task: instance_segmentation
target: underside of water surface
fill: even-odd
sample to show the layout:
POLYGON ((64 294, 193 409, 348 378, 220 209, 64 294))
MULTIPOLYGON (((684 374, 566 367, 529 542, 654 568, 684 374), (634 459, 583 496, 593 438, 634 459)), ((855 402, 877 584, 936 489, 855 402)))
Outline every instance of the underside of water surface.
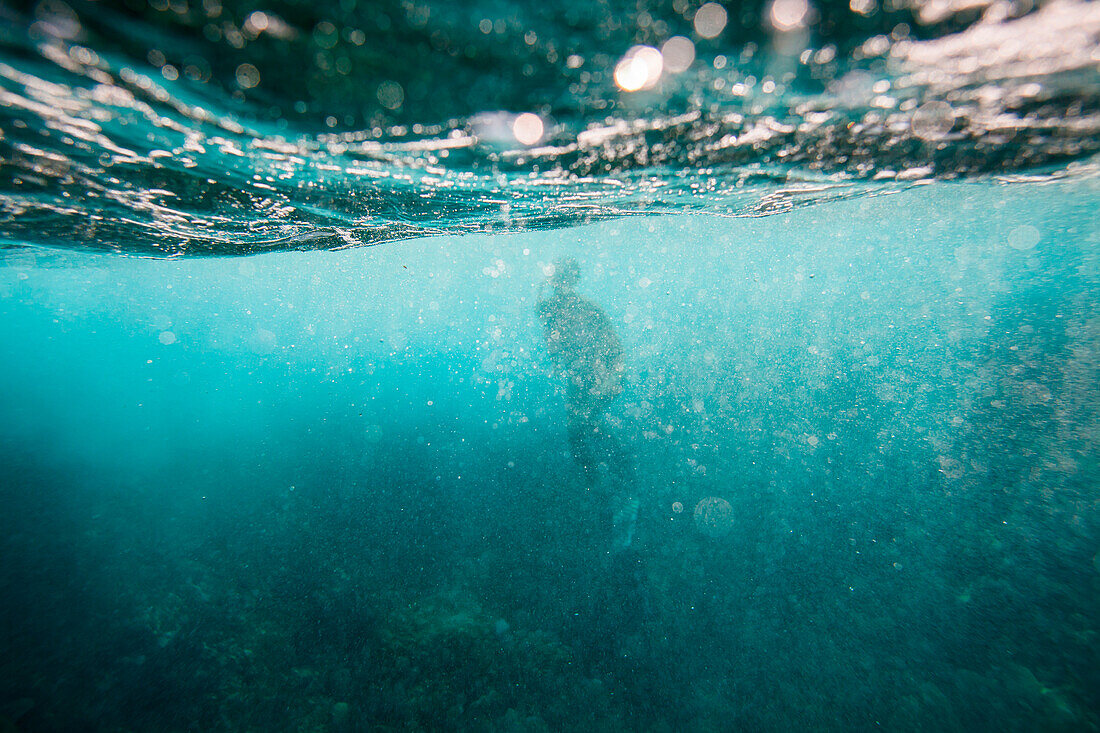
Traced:
POLYGON ((329 731, 1100 730, 1100 390, 1100 4, 1073 2, 702 2, 473 3, 132 0, 109 2, 45 0, 0 8, 0 731, 323 730, 329 731))

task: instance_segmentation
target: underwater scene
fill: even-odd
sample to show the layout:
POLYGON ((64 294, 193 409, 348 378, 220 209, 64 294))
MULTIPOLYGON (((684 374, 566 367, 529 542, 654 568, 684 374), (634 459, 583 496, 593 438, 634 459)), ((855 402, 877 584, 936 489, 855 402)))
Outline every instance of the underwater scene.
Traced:
POLYGON ((0 731, 1100 731, 1100 4, 1073 0, 468 0, 5 0, 0 17, 0 731))

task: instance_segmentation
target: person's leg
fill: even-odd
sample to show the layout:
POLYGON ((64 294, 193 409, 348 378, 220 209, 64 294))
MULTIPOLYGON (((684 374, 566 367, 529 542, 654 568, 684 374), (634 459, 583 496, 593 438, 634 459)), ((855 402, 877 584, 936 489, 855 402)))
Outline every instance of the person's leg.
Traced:
POLYGON ((612 496, 611 501, 612 514, 611 519, 612 531, 610 552, 615 553, 622 552, 633 545, 635 535, 640 504, 640 499, 632 492, 623 491, 612 496))
POLYGON ((598 427, 585 418, 584 413, 570 409, 568 413, 567 426, 568 439, 572 457, 577 466, 582 469, 589 480, 594 481, 598 475, 600 459, 598 447, 598 427))

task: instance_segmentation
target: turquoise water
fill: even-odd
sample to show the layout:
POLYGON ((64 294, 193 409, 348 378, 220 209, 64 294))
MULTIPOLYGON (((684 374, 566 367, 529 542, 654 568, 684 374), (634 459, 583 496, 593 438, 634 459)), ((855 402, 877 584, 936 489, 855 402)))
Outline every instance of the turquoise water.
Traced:
POLYGON ((238 258, 159 261, 64 253, 12 258, 2 271, 3 410, 6 694, 34 701, 29 727, 105 726, 175 728, 180 715, 202 727, 386 726, 559 728, 741 727, 902 728, 1075 728, 1095 726, 1097 591, 1096 480, 1097 270, 1096 179, 1047 184, 947 183, 760 219, 672 216, 627 219, 560 232, 419 239, 388 247, 238 258), (627 365, 626 390, 610 414, 639 472, 642 592, 608 573, 605 508, 570 464, 559 393, 532 309, 544 265, 565 251, 581 260, 583 292, 602 303, 621 330, 627 365), (732 504, 732 527, 716 538, 697 530, 690 509, 710 495, 732 504), (645 609, 620 606, 644 591, 645 609))
POLYGON ((786 32, 773 27, 803 6, 746 3, 713 40, 698 3, 568 10, 522 4, 471 7, 347 2, 332 4, 59 4, 4 9, 0 64, 0 731, 319 730, 1095 730, 1100 727, 1100 514, 1097 507, 1100 352, 1100 178, 1097 165, 1097 7, 1063 2, 984 10, 817 3, 786 32), (592 368, 558 358, 539 304, 558 288, 566 257, 579 265, 578 294, 606 317, 623 353, 610 395, 594 411, 570 380, 592 368), (690 38, 696 61, 635 93, 641 67, 620 67, 636 43, 674 55, 669 37, 690 38))

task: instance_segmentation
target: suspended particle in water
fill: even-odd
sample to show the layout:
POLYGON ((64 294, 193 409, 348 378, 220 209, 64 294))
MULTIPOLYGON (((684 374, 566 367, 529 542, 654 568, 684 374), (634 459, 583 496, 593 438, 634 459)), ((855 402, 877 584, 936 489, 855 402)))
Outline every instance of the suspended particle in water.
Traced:
POLYGON ((713 2, 708 2, 700 7, 694 17, 693 24, 696 31, 701 37, 709 39, 714 38, 721 34, 726 26, 728 19, 727 11, 723 6, 713 2))
POLYGON ((937 140, 945 135, 952 129, 954 122, 954 112, 949 104, 942 101, 934 100, 922 104, 913 114, 910 125, 914 135, 926 141, 937 140))
POLYGON ((713 496, 704 498, 696 505, 693 515, 697 529, 703 534, 712 538, 718 538, 724 536, 732 529, 733 521, 732 508, 729 502, 722 498, 713 496))
POLYGON ((1007 242, 1013 249, 1024 251, 1034 248, 1039 243, 1041 236, 1039 231, 1036 227, 1029 225, 1021 225, 1011 230, 1008 235, 1007 242))

